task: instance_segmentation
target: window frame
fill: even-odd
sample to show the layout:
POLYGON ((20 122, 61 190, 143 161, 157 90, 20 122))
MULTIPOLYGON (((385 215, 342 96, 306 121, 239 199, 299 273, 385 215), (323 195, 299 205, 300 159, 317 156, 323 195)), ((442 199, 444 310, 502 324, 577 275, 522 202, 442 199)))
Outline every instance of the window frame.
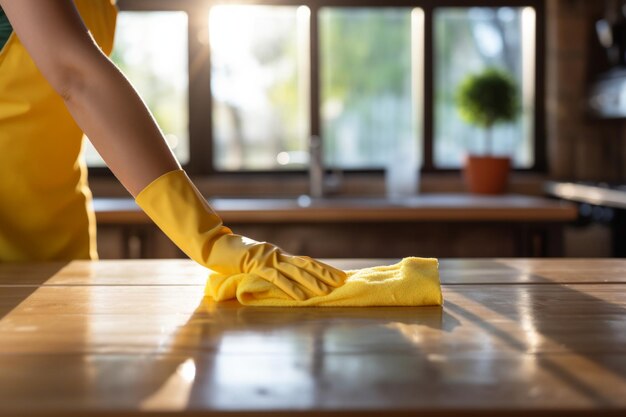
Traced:
MULTIPOLYGON (((176 0, 117 0, 119 11, 182 11, 188 15, 188 52, 189 162, 183 166, 191 176, 203 176, 248 177, 253 175, 288 176, 302 176, 307 170, 266 170, 220 171, 213 168, 213 121, 211 116, 213 104, 211 88, 211 60, 209 48, 198 34, 208 33, 208 14, 212 6, 231 4, 254 5, 297 6, 304 5, 310 7, 310 134, 323 137, 321 125, 320 104, 321 87, 320 79, 319 34, 318 11, 324 7, 356 8, 360 7, 385 8, 402 7, 423 9, 425 21, 424 34, 424 93, 422 118, 423 154, 422 173, 449 173, 460 172, 459 168, 437 168, 434 163, 434 97, 436 66, 434 55, 435 40, 433 19, 435 10, 439 8, 494 7, 534 7, 536 14, 534 125, 533 131, 534 165, 528 168, 516 168, 515 172, 547 173, 545 102, 545 39, 546 33, 545 0, 300 0, 176 0)), ((89 167, 89 174, 98 177, 112 176, 108 167, 89 167)), ((382 169, 344 169, 345 174, 360 174, 383 173, 382 169)))

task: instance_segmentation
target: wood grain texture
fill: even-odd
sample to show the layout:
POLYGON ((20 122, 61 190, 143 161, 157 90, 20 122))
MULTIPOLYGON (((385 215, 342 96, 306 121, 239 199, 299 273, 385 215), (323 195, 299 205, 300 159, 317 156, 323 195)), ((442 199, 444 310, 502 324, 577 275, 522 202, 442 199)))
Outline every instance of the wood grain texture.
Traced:
MULTIPOLYGON (((18 264, 0 264, 0 286, 41 286, 60 285, 73 286, 77 285, 96 286, 112 285, 131 286, 158 286, 162 285, 183 286, 187 285, 204 286, 209 270, 189 260, 170 259, 158 261, 155 269, 155 260, 129 260, 125 261, 103 260, 97 262, 85 261, 74 261, 69 264, 63 263, 46 263, 25 266, 18 264)), ((443 259, 439 261, 440 280, 444 284, 484 284, 617 283, 626 283, 626 263, 618 259, 537 259, 503 258, 501 259, 443 259)), ((400 259, 381 259, 321 259, 326 263, 345 270, 397 263, 400 259)))
MULTIPOLYGON (((543 415, 618 415, 626 411, 626 285, 623 281, 626 260, 595 260, 461 259, 441 261, 445 307, 403 308, 314 308, 300 309, 244 307, 235 302, 217 303, 201 298, 206 271, 189 261, 142 261, 74 262, 64 265, 1 265, 0 275, 0 415, 163 415, 168 412, 181 415, 320 415, 398 416, 543 415)), ((394 260, 330 260, 335 266, 348 269, 390 263, 394 260)))

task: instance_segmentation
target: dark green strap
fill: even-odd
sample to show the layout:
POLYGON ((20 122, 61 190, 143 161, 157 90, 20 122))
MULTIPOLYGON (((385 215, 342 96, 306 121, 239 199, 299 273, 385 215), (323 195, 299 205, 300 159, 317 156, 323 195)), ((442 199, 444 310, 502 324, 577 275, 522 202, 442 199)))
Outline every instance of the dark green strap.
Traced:
POLYGON ((2 49, 8 40, 12 32, 12 27, 5 14, 1 8, 0 10, 0 49, 2 49))

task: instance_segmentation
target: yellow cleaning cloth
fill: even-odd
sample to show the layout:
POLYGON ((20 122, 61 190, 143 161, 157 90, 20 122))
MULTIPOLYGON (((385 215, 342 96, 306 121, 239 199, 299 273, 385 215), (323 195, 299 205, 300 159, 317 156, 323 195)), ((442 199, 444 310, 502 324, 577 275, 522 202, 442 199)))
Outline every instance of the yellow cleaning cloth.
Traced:
POLYGON ((348 278, 343 286, 333 289, 329 294, 321 296, 307 294, 308 298, 302 301, 295 300, 270 282, 252 274, 241 273, 227 276, 215 273, 210 275, 205 289, 206 293, 218 302, 235 298, 242 304, 252 306, 298 307, 317 306, 324 307, 391 306, 408 306, 439 305, 443 303, 439 279, 437 259, 409 257, 394 265, 382 266, 346 271, 348 278))

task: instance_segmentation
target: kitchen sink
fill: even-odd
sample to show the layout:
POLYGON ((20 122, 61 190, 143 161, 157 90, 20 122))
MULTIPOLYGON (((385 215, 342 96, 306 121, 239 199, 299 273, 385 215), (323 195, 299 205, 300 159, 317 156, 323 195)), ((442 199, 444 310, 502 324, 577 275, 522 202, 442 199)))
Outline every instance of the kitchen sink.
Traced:
POLYGON ((420 197, 416 196, 390 199, 386 197, 368 196, 344 196, 313 198, 306 195, 296 197, 256 198, 213 198, 208 201, 218 210, 234 210, 263 209, 268 208, 277 209, 331 208, 335 207, 340 208, 379 207, 410 207, 416 205, 420 197))

